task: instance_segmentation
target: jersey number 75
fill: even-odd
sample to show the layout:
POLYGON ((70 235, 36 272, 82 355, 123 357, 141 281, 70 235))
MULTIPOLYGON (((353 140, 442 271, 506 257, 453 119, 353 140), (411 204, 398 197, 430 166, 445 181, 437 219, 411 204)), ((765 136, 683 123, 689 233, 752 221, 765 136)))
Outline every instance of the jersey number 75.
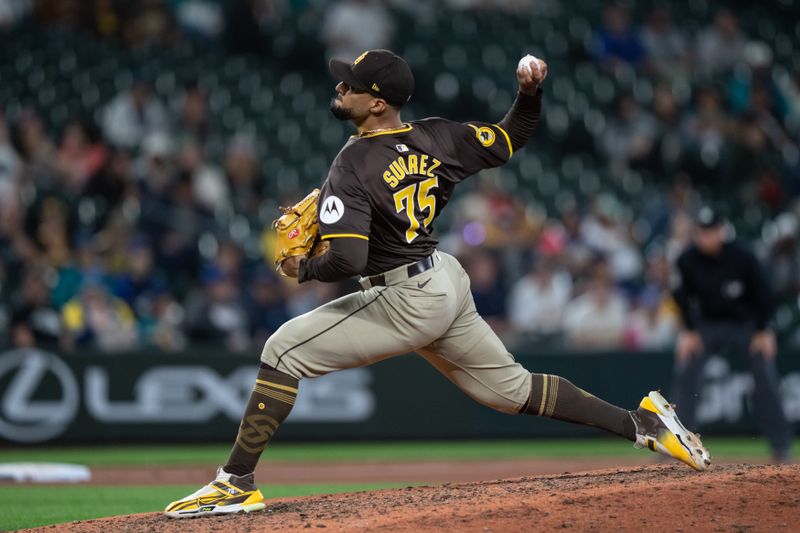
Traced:
POLYGON ((406 232, 406 239, 409 244, 418 236, 418 231, 420 227, 420 222, 416 216, 417 206, 421 215, 427 209, 427 214, 422 221, 422 226, 426 229, 435 216, 436 206, 436 198, 430 193, 431 189, 438 187, 438 177, 433 177, 415 184, 410 185, 396 192, 393 196, 395 203, 396 212, 401 213, 404 209, 410 224, 406 232))

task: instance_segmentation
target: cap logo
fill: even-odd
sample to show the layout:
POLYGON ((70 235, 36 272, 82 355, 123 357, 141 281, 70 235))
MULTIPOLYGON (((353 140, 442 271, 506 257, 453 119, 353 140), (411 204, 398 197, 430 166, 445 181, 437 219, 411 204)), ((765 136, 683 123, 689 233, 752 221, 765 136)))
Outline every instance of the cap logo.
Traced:
POLYGON ((375 92, 380 92, 380 89, 376 82, 371 85, 372 90, 377 91, 375 92))
POLYGON ((368 51, 367 51, 363 53, 354 60, 353 65, 357 65, 368 53, 368 51))

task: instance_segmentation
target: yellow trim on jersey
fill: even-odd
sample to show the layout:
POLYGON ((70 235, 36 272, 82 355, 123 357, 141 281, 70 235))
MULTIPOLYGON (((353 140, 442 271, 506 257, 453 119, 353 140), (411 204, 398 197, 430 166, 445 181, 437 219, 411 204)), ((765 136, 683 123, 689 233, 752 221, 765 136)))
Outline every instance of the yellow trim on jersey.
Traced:
POLYGON ((263 385, 269 386, 274 388, 290 392, 297 394, 298 390, 297 388, 272 382, 267 381, 258 379, 256 379, 256 383, 263 385))
POLYGON ((324 235, 320 237, 323 240, 334 238, 348 237, 349 238, 357 238, 369 241, 369 237, 357 234, 356 234, 327 234, 329 235, 324 235))
POLYGON ((353 137, 362 138, 368 138, 376 136, 407 132, 414 128, 411 124, 405 123, 403 127, 381 131, 377 131, 372 133, 353 135, 353 137))
POLYGON ((504 136, 507 142, 509 150, 509 157, 510 159, 513 155, 513 150, 509 135, 508 134, 504 129, 497 124, 495 124, 495 126, 504 136))

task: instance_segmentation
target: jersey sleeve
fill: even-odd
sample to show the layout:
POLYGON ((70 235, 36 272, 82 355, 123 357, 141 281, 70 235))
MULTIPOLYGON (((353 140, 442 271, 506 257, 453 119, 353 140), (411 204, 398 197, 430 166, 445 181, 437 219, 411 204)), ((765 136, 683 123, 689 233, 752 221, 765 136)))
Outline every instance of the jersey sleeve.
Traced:
POLYGON ((437 136, 442 135, 441 142, 446 143, 445 150, 452 159, 458 162, 464 171, 465 175, 469 175, 483 169, 500 166, 506 163, 514 153, 508 133, 497 124, 475 121, 460 123, 443 120, 437 122, 437 136))
POLYGON ((339 166, 332 167, 327 180, 321 191, 318 207, 319 231, 322 240, 343 237, 369 240, 369 235, 371 220, 371 209, 367 196, 356 175, 352 170, 339 166))

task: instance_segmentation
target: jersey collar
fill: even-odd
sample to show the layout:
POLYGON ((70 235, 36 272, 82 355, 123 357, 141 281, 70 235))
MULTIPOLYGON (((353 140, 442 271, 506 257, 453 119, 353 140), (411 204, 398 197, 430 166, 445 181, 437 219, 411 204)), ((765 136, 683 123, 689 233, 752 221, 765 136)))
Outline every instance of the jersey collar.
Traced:
POLYGON ((351 136, 353 138, 360 139, 374 137, 376 136, 393 134, 407 132, 414 128, 410 123, 404 123, 401 127, 379 131, 377 131, 361 135, 356 134, 351 136))

